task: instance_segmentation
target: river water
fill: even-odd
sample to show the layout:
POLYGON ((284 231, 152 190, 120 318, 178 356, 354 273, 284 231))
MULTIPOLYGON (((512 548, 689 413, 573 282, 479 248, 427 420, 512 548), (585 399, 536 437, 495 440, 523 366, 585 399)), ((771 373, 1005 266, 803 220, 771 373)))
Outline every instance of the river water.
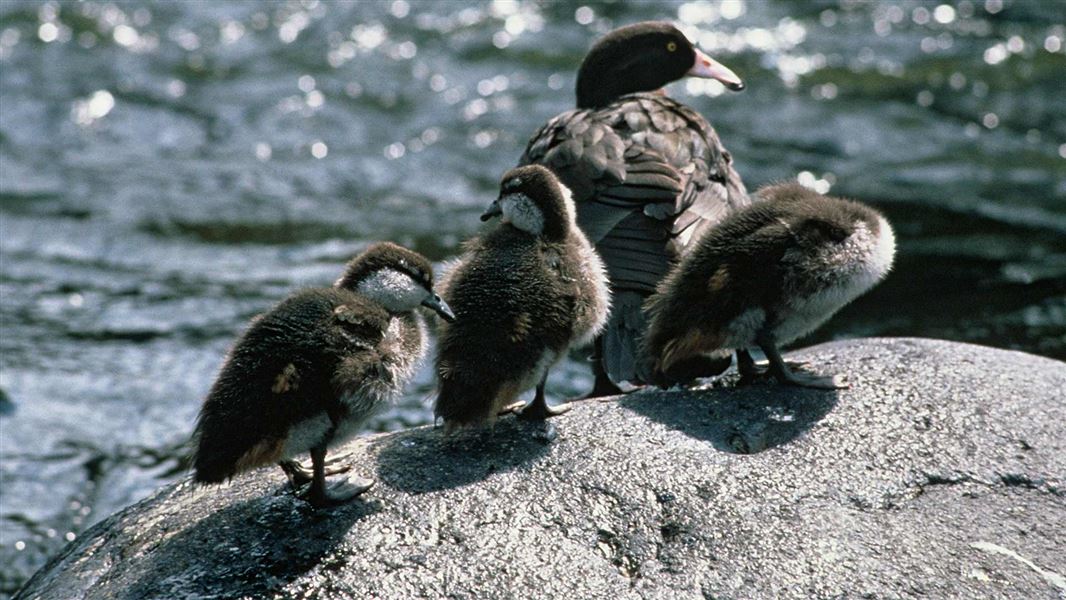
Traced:
MULTIPOLYGON (((345 260, 371 240, 392 239, 440 261, 457 253, 459 243, 477 230, 479 212, 494 196, 499 175, 516 161, 527 138, 545 119, 572 106, 575 69, 591 39, 614 26, 643 19, 673 19, 702 47, 744 76, 749 89, 736 94, 704 81, 678 82, 669 92, 696 107, 714 123, 749 187, 794 176, 819 189, 868 201, 890 216, 900 241, 897 270, 883 285, 845 310, 806 343, 851 336, 916 335, 971 341, 1066 359, 1066 2, 987 0, 965 2, 739 1, 586 4, 500 1, 484 4, 391 2, 245 2, 35 3, 3 0, 0 11, 0 595, 10 595, 29 574, 85 527, 185 474, 181 459, 199 405, 231 341, 247 321, 296 287, 331 283, 345 260)), ((370 423, 373 431, 430 423, 432 376, 425 368, 400 404, 370 423)), ((591 379, 573 360, 552 374, 549 391, 557 397, 580 392, 591 379)))

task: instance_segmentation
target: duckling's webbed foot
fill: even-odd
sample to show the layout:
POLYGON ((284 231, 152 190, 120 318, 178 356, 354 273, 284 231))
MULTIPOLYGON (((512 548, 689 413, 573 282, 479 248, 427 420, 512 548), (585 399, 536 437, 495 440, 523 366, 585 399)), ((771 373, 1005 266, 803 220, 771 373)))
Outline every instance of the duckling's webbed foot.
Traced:
POLYGON ((826 376, 818 376, 813 374, 789 372, 787 376, 775 375, 781 382, 790 385, 818 389, 832 390, 839 389, 846 389, 851 386, 844 381, 840 375, 826 376))
MULTIPOLYGON (((299 461, 292 459, 280 460, 278 465, 285 473, 294 489, 300 488, 313 480, 313 468, 299 461)), ((344 473, 352 469, 349 460, 352 456, 350 452, 335 454, 324 460, 324 475, 329 476, 344 473)))
POLYGON ((367 479, 355 476, 346 477, 327 483, 325 477, 326 473, 325 446, 321 446, 311 449, 312 465, 312 477, 310 485, 307 489, 299 493, 298 496, 308 501, 313 507, 318 508, 336 505, 349 501, 370 489, 375 482, 371 479, 367 479))
POLYGON ((571 404, 563 404, 556 406, 548 406, 544 391, 547 374, 546 372, 537 386, 535 396, 533 401, 526 405, 518 403, 508 408, 516 414, 517 418, 532 421, 539 420, 543 421, 551 417, 560 415, 570 410, 571 404))
MULTIPOLYGON (((770 374, 770 365, 769 361, 756 362, 751 355, 746 349, 739 349, 736 351, 737 359, 737 370, 741 377, 740 384, 751 384, 765 377, 770 374)), ((809 365, 808 361, 794 360, 783 360, 784 364, 790 369, 801 369, 809 365)))
MULTIPOLYGON (((783 384, 819 389, 844 389, 851 387, 839 376, 818 376, 810 374, 793 372, 781 356, 772 337, 761 333, 757 342, 769 360, 768 373, 783 384)), ((754 360, 751 365, 754 367, 754 360)))
POLYGON ((349 476, 328 483, 323 482, 322 486, 316 486, 314 482, 308 489, 300 493, 299 497, 306 500, 315 508, 321 508, 345 503, 364 493, 374 486, 374 480, 355 476, 349 476))

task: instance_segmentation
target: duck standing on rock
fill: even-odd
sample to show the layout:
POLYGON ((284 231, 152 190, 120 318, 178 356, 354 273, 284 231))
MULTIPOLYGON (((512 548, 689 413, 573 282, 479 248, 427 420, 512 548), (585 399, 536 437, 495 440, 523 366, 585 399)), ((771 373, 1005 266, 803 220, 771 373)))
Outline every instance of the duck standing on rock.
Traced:
POLYGON ((604 269, 599 257, 575 223, 574 207, 568 191, 547 168, 535 165, 512 169, 503 176, 499 197, 482 217, 482 221, 500 215, 500 225, 468 243, 462 256, 442 286, 442 294, 455 310, 456 322, 442 325, 438 343, 437 372, 440 386, 434 412, 450 427, 490 421, 525 390, 536 386, 535 400, 523 408, 513 407, 521 418, 541 420, 565 411, 569 406, 549 407, 544 391, 548 370, 572 345, 590 342, 604 326, 609 309, 609 293, 604 269))
MULTIPOLYGON (((540 164, 550 168, 573 193, 577 209, 577 222, 606 263, 614 298, 612 314, 603 335, 595 341, 593 360, 596 383, 588 397, 618 394, 620 382, 642 383, 649 375, 640 372, 639 345, 647 323, 640 307, 672 265, 703 232, 749 202, 746 190, 715 130, 698 112, 660 93, 663 86, 687 76, 716 79, 735 92, 745 87, 737 75, 699 50, 673 25, 663 22, 643 22, 618 28, 597 41, 584 59, 577 76, 577 108, 554 117, 531 138, 519 164, 540 164)), ((716 373, 728 366, 706 365, 716 373)))
POLYGON ((876 211, 859 203, 820 195, 794 182, 765 187, 755 194, 763 199, 732 215, 702 237, 679 265, 665 278, 647 304, 650 323, 646 339, 646 356, 656 383, 665 386, 692 377, 678 368, 694 356, 707 355, 728 359, 735 349, 742 378, 750 379, 760 374, 747 349, 758 346, 768 358, 770 374, 783 384, 829 389, 846 387, 837 377, 815 377, 791 371, 779 352, 780 346, 814 330, 841 308, 871 288, 890 272, 895 250, 894 234, 887 220, 876 211))
POLYGON ((360 478, 326 485, 326 449, 352 437, 373 413, 403 390, 426 351, 424 319, 414 310, 424 305, 448 320, 455 319, 447 304, 434 293, 432 266, 423 256, 386 241, 371 246, 348 264, 345 272, 332 288, 314 288, 297 292, 254 321, 232 349, 201 409, 195 433, 194 481, 201 483, 220 483, 244 471, 277 462, 297 487, 310 481, 306 496, 314 507, 346 501, 369 489, 374 481, 360 478), (292 458, 309 451, 313 464, 310 472, 292 458))

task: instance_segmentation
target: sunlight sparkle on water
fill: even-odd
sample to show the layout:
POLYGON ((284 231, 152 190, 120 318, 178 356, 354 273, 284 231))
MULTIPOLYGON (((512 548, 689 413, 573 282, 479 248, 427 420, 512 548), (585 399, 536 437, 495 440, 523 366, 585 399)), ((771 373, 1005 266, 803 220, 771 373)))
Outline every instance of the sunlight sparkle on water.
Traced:
POLYGON ((390 13, 395 17, 399 19, 405 18, 410 13, 410 4, 405 0, 394 0, 390 7, 390 13))
POLYGON ((262 161, 266 161, 270 159, 272 155, 272 149, 269 143, 263 142, 258 142, 255 147, 255 155, 258 160, 262 161))
POLYGON ((385 28, 380 24, 373 24, 367 25, 361 24, 354 27, 350 35, 352 39, 361 48, 365 50, 370 50, 375 48, 384 42, 387 36, 385 28))
POLYGON ((933 12, 933 19, 940 24, 947 24, 953 22, 956 17, 956 9, 950 5, 942 4, 936 7, 933 12))
POLYGON ((814 174, 809 171, 802 171, 797 174, 797 182, 804 186, 821 194, 825 194, 830 190, 831 186, 829 178, 825 176, 821 178, 817 178, 814 174))
POLYGON ((112 35, 115 42, 121 46, 128 47, 134 46, 139 41, 140 37, 139 33, 132 27, 127 25, 119 25, 114 28, 112 35))
POLYGON ((287 44, 295 41, 301 31, 307 27, 310 23, 310 19, 306 12, 295 12, 289 16, 289 18, 279 26, 278 31, 279 38, 282 42, 287 44))
POLYGON ((87 99, 76 101, 74 105, 74 121, 80 125, 90 125, 95 121, 105 116, 112 110, 115 105, 115 100, 111 93, 106 90, 98 90, 89 96, 87 99))
POLYGON ((231 44, 236 42, 244 36, 245 30, 244 25, 237 21, 229 21, 220 26, 220 38, 224 44, 231 44))
POLYGON ((1005 60, 1008 56, 1008 51, 1006 45, 999 43, 987 48, 983 54, 983 58, 986 63, 990 65, 996 65, 1005 60))
POLYGON ((398 159, 404 156, 406 152, 405 144, 397 142, 387 146, 384 151, 384 154, 387 159, 392 160, 398 159))
POLYGON ((678 19, 684 23, 693 24, 708 24, 713 23, 719 19, 719 12, 717 6, 705 0, 701 0, 693 2, 687 2, 678 7, 678 19))
POLYGON ((726 90, 725 86, 717 80, 691 77, 684 80, 686 92, 691 95, 705 95, 711 97, 716 97, 722 95, 726 90))
POLYGON ((182 80, 174 79, 169 82, 168 83, 166 88, 169 95, 174 98, 178 98, 185 95, 187 88, 186 84, 182 80))
POLYGON ((575 21, 582 25, 588 25, 592 23, 595 18, 594 10, 588 6, 581 6, 575 10, 575 21))
POLYGON ((723 19, 731 20, 735 19, 743 15, 746 11, 746 6, 744 0, 724 0, 719 11, 723 19))
POLYGON ((38 37, 43 41, 47 43, 53 42, 57 39, 59 30, 56 24, 51 22, 41 23, 38 29, 38 37))
POLYGON ((516 14, 519 10, 519 4, 517 0, 492 0, 490 7, 490 11, 494 16, 502 18, 511 15, 516 14))

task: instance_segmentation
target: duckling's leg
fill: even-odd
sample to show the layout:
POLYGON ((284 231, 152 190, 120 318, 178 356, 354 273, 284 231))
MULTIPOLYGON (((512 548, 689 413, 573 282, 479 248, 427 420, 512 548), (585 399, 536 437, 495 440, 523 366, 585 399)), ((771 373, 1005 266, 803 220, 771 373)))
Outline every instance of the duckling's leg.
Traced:
POLYGON ((322 444, 310 450, 312 461, 312 477, 311 484, 305 496, 311 505, 317 508, 344 503, 369 490, 373 485, 373 480, 357 477, 341 479, 332 483, 327 486, 325 478, 325 463, 326 445, 322 444))
POLYGON ((750 383, 766 373, 765 368, 760 369, 747 349, 736 349, 737 363, 737 369, 741 377, 741 382, 746 383, 750 383))
MULTIPOLYGON (((286 459, 278 462, 278 466, 284 471, 294 489, 298 489, 313 480, 313 470, 302 462, 292 459, 286 459)), ((325 460, 325 476, 334 475, 347 472, 351 469, 350 459, 352 455, 349 451, 343 453, 335 454, 325 460)))
POLYGON ((767 357, 769 362, 769 373, 775 377, 780 383, 790 385, 820 389, 843 389, 850 386, 840 380, 838 376, 822 377, 800 373, 793 373, 781 356, 771 333, 764 331, 758 334, 756 341, 767 357))
POLYGON ((603 353, 603 347, 602 337, 596 337, 593 343, 593 353, 589 358, 594 376, 594 385, 591 391, 575 400, 584 400, 602 397, 619 395, 623 393, 623 390, 611 381, 602 363, 603 353))
MULTIPOLYGON (((769 369, 769 362, 757 363, 753 358, 747 349, 742 348, 736 350, 738 372, 741 376, 740 383, 745 384, 755 383, 754 382, 768 373, 769 369)), ((804 367, 809 363, 806 361, 800 361, 784 360, 784 363, 790 370, 804 367)))
POLYGON ((568 404, 563 404, 556 406, 548 406, 544 392, 547 376, 547 369, 540 382, 537 386, 534 400, 526 406, 515 405, 514 411, 519 419, 528 420, 544 420, 550 417, 560 415, 570 410, 571 406, 568 404))

